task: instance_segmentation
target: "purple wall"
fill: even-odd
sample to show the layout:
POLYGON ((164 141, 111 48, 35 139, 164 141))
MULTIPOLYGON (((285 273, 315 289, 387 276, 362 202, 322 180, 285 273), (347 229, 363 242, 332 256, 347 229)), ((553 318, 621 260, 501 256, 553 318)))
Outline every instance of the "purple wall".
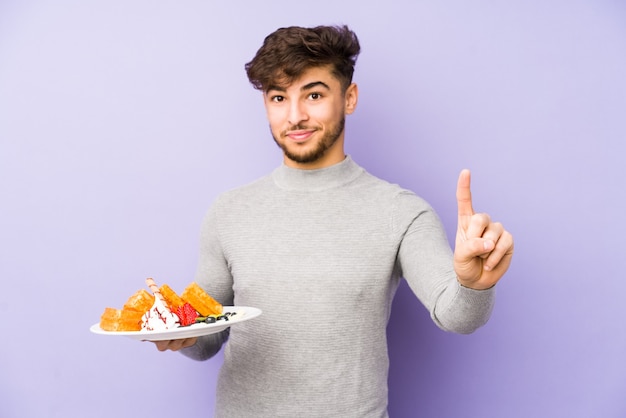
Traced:
POLYGON ((107 305, 120 306, 150 276, 179 290, 194 278, 199 221, 216 194, 261 176, 280 163, 280 155, 270 138, 260 96, 248 85, 243 69, 266 35, 279 26, 348 23, 359 33, 363 48, 355 76, 361 91, 359 109, 348 121, 348 152, 373 173, 416 191, 436 206, 451 236, 455 228, 455 181, 460 168, 472 168, 475 208, 503 221, 516 237, 516 256, 508 276, 499 286, 499 299, 491 322, 471 336, 450 335, 436 329, 406 285, 399 289, 390 324, 390 410, 392 417, 610 417, 626 417, 626 366, 624 246, 626 97, 626 8, 622 2, 606 0, 504 2, 476 1, 384 2, 384 6, 365 6, 361 1, 271 2, 179 2, 41 1, 7 0, 0 2, 0 273, 1 284, 0 417, 158 417, 210 415, 220 357, 199 364, 174 353, 159 353, 148 343, 92 335, 88 330, 107 305), (170 387, 168 396, 155 381, 170 387))

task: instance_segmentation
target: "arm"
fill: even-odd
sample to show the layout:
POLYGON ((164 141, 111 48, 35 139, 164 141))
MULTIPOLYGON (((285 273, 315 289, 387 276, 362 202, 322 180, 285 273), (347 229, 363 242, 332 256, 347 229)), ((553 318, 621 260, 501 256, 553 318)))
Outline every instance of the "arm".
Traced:
MULTIPOLYGON (((461 286, 454 270, 453 255, 442 224, 433 209, 423 203, 416 217, 410 222, 402 240, 398 253, 398 262, 403 276, 417 297, 429 312, 434 323, 440 328, 446 331, 464 334, 471 333, 486 323, 490 316, 495 300, 495 288, 483 291, 471 289, 461 286)), ((415 203, 418 199, 413 195, 401 195, 402 206, 411 208, 406 213, 416 213, 415 203)))
MULTIPOLYGON (((233 305, 232 278, 224 256, 219 238, 217 215, 218 209, 216 203, 209 211, 203 220, 200 236, 200 246, 198 266, 195 281, 223 305, 233 305)), ((169 350, 174 351, 180 351, 183 355, 196 360, 206 360, 218 353, 224 343, 228 340, 229 330, 227 329, 219 333, 195 338, 155 342, 157 349, 161 351, 169 350)))
MULTIPOLYGON (((495 300, 495 285, 508 268, 513 252, 513 238, 499 223, 493 223, 487 214, 475 214, 471 206, 470 180, 468 171, 463 171, 460 176, 457 191, 459 215, 455 252, 452 256, 444 230, 437 216, 430 207, 421 210, 409 209, 407 213, 418 213, 410 222, 399 249, 398 259, 404 276, 414 292, 429 311, 434 322, 444 330, 460 333, 470 333, 486 323, 491 313, 495 300)), ((411 207, 410 199, 406 196, 402 196, 403 203, 400 207, 411 207)))
POLYGON ((227 341, 229 334, 229 328, 219 333, 200 337, 199 337, 188 346, 181 349, 180 352, 187 357, 200 361, 206 360, 218 353, 222 346, 227 341))

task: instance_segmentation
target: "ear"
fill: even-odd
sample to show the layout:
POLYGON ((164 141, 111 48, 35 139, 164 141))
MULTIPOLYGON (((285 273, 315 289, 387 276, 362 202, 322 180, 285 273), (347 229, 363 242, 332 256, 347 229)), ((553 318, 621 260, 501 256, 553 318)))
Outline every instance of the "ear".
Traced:
POLYGON ((357 84, 353 83, 346 89, 345 95, 344 93, 345 99, 345 114, 352 114, 355 110, 357 105, 358 99, 358 88, 357 84))

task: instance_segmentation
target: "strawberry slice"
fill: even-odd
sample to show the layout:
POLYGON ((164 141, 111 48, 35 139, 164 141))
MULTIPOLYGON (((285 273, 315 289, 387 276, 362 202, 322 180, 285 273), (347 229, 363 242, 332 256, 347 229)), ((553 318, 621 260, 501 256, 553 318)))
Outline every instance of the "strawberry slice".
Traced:
POLYGON ((199 316, 196 310, 188 302, 183 305, 178 307, 177 312, 176 312, 179 318, 181 326, 186 326, 195 323, 196 318, 199 316))

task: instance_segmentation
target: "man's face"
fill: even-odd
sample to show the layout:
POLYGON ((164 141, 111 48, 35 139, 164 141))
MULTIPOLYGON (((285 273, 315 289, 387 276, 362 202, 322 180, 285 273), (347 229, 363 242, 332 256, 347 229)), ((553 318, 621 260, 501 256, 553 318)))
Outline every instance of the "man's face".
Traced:
POLYGON ((270 86, 264 94, 264 100, 271 131, 276 143, 283 151, 286 165, 297 168, 311 169, 329 166, 342 161, 345 157, 343 148, 344 136, 345 115, 352 113, 356 105, 357 89, 355 84, 350 85, 344 94, 338 79, 333 75, 328 67, 315 67, 309 69, 289 85, 270 86))

